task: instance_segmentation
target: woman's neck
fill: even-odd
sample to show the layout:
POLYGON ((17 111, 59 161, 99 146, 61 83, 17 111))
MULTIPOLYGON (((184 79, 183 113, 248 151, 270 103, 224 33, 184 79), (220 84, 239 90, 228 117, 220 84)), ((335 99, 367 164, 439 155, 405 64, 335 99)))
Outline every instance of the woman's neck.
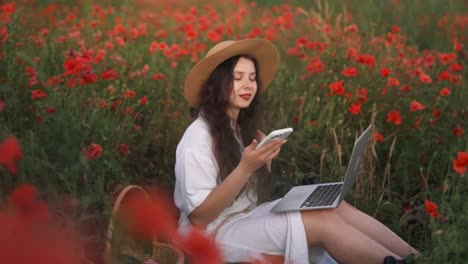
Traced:
POLYGON ((237 126, 237 121, 239 113, 239 111, 238 109, 234 109, 230 108, 227 112, 227 114, 230 119, 230 124, 233 129, 236 130, 237 126))

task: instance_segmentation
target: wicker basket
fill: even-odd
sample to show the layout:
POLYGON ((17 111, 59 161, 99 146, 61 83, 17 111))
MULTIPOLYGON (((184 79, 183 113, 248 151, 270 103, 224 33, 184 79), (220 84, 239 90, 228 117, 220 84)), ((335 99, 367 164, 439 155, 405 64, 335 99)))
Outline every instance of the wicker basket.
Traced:
MULTIPOLYGON (((123 246, 119 249, 120 256, 133 260, 132 263, 142 263, 150 259, 160 264, 184 264, 184 256, 181 250, 169 244, 163 243, 153 240, 152 243, 152 249, 150 253, 142 249, 137 249, 133 247, 123 246)), ((148 195, 144 189, 136 185, 128 185, 120 191, 114 203, 111 216, 107 230, 106 237, 105 253, 106 261, 109 264, 119 263, 119 261, 114 259, 112 248, 112 242, 114 231, 115 217, 126 195, 132 191, 136 191, 140 192, 149 199, 148 195)))

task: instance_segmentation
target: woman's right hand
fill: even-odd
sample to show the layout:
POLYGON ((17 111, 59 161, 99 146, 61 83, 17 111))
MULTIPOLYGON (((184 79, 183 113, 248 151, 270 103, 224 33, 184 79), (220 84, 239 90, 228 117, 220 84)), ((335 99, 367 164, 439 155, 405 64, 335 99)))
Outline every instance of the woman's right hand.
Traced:
POLYGON ((279 139, 277 140, 273 140, 260 148, 256 149, 258 143, 256 139, 254 139, 251 144, 244 148, 239 166, 246 170, 250 175, 266 163, 270 161, 280 154, 281 146, 288 141, 279 139))

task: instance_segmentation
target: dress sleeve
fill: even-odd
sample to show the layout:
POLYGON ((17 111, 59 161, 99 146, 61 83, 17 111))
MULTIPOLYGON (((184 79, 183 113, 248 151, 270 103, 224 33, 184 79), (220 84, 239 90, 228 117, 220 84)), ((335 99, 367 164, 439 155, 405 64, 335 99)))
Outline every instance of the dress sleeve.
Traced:
POLYGON ((213 156, 203 152, 190 149, 184 149, 176 163, 175 173, 178 181, 179 179, 182 186, 180 191, 183 209, 188 215, 204 201, 211 191, 211 190, 215 188, 217 184, 217 166, 213 156))

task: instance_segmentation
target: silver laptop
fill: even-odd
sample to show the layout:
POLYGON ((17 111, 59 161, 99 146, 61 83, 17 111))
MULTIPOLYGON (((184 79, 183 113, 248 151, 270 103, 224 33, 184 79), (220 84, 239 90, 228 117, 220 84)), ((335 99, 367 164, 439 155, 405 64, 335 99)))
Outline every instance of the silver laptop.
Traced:
POLYGON ((269 212, 301 211, 303 210, 326 209, 337 207, 351 189, 357 176, 358 176, 360 162, 365 152, 366 147, 371 130, 372 125, 370 125, 359 137, 356 141, 353 149, 346 173, 345 178, 343 182, 338 182, 308 185, 296 186, 289 190, 286 194, 269 212))

